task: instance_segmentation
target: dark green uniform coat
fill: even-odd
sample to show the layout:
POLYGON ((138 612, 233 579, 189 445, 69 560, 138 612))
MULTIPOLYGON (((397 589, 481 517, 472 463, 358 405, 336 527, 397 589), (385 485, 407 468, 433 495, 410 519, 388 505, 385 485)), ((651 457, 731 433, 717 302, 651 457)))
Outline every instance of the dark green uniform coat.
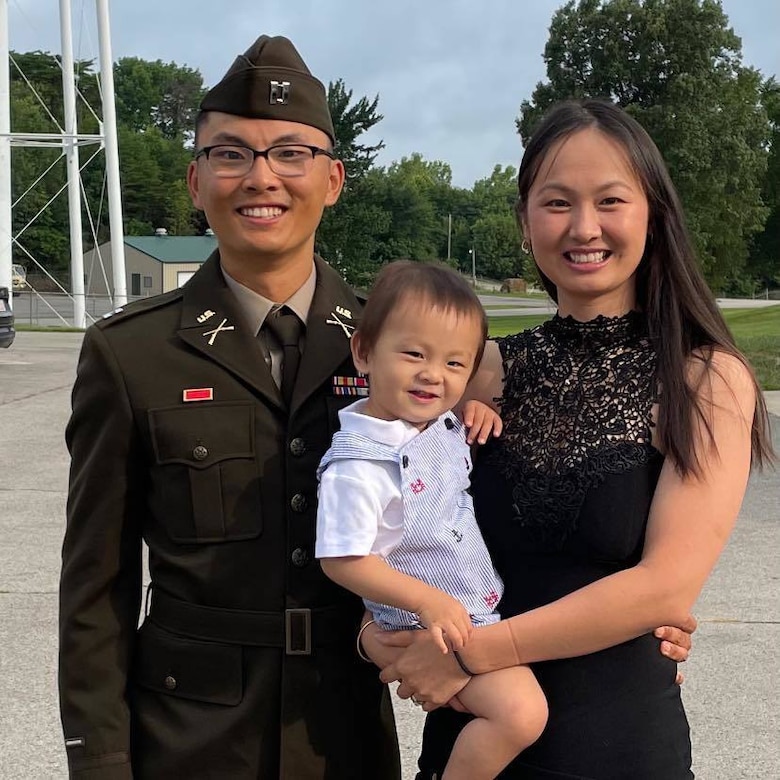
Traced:
POLYGON ((325 578, 315 558, 316 467, 338 425, 337 410, 356 398, 334 392, 334 377, 355 377, 346 332, 335 320, 351 324, 361 305, 336 273, 317 257, 317 282, 291 408, 286 410, 260 350, 223 278, 215 254, 183 289, 131 305, 91 327, 84 337, 67 436, 72 462, 61 586, 60 694, 62 718, 72 776, 87 778, 392 778, 400 776, 389 692, 378 682, 377 669, 359 660, 353 647, 362 607, 358 599, 325 578), (141 538, 148 544, 152 592, 142 627, 137 629, 142 603, 141 538), (186 390, 198 390, 206 400, 183 401, 186 390))

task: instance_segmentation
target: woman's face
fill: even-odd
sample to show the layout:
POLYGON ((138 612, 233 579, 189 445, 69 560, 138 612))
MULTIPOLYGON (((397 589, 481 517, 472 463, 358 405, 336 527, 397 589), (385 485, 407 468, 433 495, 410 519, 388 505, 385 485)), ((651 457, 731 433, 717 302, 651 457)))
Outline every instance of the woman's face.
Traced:
POLYGON ((598 129, 589 128, 575 133, 549 148, 529 192, 526 209, 522 220, 524 235, 530 242, 535 260, 541 270, 557 287, 559 312, 585 321, 603 313, 607 316, 622 315, 636 306, 635 275, 644 252, 648 232, 649 206, 641 184, 633 170, 622 147, 598 129))

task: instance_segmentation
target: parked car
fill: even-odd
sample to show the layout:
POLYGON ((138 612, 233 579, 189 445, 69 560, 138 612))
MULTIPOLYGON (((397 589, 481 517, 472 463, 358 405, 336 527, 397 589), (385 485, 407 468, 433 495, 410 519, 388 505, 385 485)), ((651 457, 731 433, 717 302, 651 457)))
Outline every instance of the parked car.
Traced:
POLYGON ((26 269, 21 264, 12 264, 12 291, 14 296, 18 295, 22 291, 27 288, 26 275, 26 269))
POLYGON ((15 336, 14 319, 13 312, 9 304, 9 292, 7 287, 0 287, 0 347, 9 347, 14 340, 15 336))

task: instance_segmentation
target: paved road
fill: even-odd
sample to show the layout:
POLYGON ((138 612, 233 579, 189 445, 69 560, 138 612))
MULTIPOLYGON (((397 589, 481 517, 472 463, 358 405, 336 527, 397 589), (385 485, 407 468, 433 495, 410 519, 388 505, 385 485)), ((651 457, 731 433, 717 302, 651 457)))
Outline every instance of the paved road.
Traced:
MULTIPOLYGON (((56 701, 56 597, 68 464, 62 434, 69 410, 69 396, 81 334, 31 333, 20 333, 12 349, 0 351, 0 581, 0 779, 23 780, 66 777, 56 701)), ((780 725, 779 683, 780 655, 780 472, 753 476, 739 523, 724 555, 696 607, 700 623, 693 660, 687 663, 684 696, 693 730, 696 777, 706 780, 750 780, 780 777, 777 735, 780 725)), ((407 778, 411 778, 419 737, 420 713, 408 702, 400 702, 397 710, 407 778)), ((780 392, 767 396, 772 406, 775 445, 780 451, 780 392)))
MULTIPOLYGON (((63 294, 36 294, 25 292, 13 298, 13 306, 16 322, 22 324, 44 326, 58 326, 73 325, 74 313, 73 301, 63 294)), ((556 308, 552 301, 547 299, 481 294, 480 299, 491 317, 503 317, 523 315, 552 315, 556 308)), ((88 325, 115 307, 107 297, 86 297, 85 304, 88 325)), ((756 299, 717 299, 721 308, 753 308, 780 305, 780 301, 756 299)))

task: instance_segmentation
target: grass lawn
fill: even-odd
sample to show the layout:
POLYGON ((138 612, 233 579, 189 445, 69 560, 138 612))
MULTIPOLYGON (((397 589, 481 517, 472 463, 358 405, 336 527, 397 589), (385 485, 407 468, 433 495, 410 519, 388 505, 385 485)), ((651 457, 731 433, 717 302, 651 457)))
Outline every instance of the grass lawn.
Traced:
MULTIPOLYGON (((743 309, 723 309, 723 313, 739 347, 745 354, 756 372, 761 387, 765 390, 780 390, 780 306, 768 306, 759 308, 743 309)), ((534 326, 550 318, 546 315, 527 315, 523 316, 489 318, 490 336, 499 336, 514 333, 534 326)))
POLYGON ((738 309, 724 310, 724 315, 740 349, 744 352, 754 369, 760 384, 764 390, 780 390, 780 306, 771 306, 757 309, 738 309))

